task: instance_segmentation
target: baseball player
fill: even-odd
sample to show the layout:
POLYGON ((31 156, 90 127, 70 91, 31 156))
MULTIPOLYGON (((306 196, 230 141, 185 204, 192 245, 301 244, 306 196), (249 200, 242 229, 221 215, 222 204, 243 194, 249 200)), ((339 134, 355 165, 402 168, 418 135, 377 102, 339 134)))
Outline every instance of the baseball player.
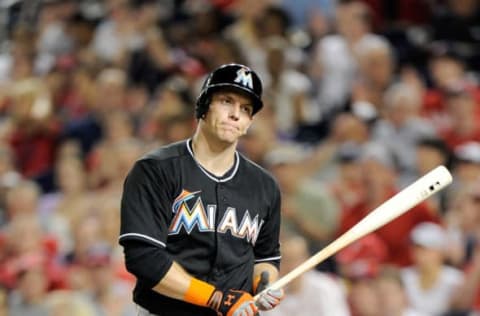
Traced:
POLYGON ((138 279, 134 291, 134 300, 139 309, 139 315, 253 316, 260 310, 270 310, 283 299, 283 290, 265 290, 255 302, 252 297, 263 287, 277 278, 280 259, 279 240, 280 212, 280 193, 277 183, 269 173, 240 154, 236 149, 239 137, 246 133, 255 115, 262 107, 262 84, 256 73, 246 66, 235 64, 227 64, 216 69, 207 77, 196 103, 197 128, 192 138, 162 147, 149 153, 136 162, 126 178, 121 206, 121 228, 119 242, 124 248, 126 267, 138 279))

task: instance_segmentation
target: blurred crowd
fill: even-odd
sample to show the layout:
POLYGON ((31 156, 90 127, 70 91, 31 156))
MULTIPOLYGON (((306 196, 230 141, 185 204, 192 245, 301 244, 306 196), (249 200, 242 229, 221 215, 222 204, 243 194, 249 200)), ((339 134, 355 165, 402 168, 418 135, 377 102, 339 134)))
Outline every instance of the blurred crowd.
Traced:
POLYGON ((438 316, 480 315, 480 6, 479 0, 34 0, 0 0, 0 316, 136 316, 131 297, 134 279, 124 268, 122 252, 117 243, 119 228, 119 203, 123 181, 134 161, 151 148, 190 137, 195 127, 194 104, 206 74, 221 64, 234 62, 250 65, 264 81, 264 107, 238 147, 247 157, 271 171, 277 178, 283 194, 282 248, 283 252, 282 274, 289 271, 357 223, 364 215, 420 176, 439 165, 446 165, 455 177, 452 185, 391 223, 347 247, 287 286, 285 302, 266 315, 438 316))

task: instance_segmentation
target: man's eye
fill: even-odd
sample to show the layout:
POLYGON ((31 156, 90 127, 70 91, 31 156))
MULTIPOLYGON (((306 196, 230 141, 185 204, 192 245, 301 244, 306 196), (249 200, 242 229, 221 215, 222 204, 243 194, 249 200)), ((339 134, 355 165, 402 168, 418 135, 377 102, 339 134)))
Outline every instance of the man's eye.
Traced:
POLYGON ((222 104, 226 104, 228 105, 233 103, 232 100, 231 100, 227 98, 223 98, 220 100, 222 104))
POLYGON ((242 106, 241 108, 243 112, 250 114, 252 113, 252 108, 249 106, 242 106))

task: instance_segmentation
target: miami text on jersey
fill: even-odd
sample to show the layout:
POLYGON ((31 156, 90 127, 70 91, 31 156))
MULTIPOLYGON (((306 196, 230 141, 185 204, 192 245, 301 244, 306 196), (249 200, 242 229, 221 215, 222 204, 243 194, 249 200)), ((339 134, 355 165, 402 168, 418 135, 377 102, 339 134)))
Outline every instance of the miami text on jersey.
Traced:
MULTIPOLYGON (((175 200, 172 206, 172 210, 175 215, 169 227, 169 235, 176 235, 180 233, 183 227, 186 233, 190 234, 196 227, 199 232, 215 232, 215 218, 217 205, 207 205, 205 209, 199 194, 202 191, 190 192, 182 189, 182 192, 175 200), (187 201, 194 199, 196 196, 196 200, 192 203, 187 203, 187 201)), ((234 237, 245 239, 254 245, 258 237, 261 228, 263 224, 263 220, 259 220, 258 214, 252 219, 250 212, 246 210, 239 224, 236 208, 228 207, 218 225, 217 232, 222 233, 229 231, 234 237)))

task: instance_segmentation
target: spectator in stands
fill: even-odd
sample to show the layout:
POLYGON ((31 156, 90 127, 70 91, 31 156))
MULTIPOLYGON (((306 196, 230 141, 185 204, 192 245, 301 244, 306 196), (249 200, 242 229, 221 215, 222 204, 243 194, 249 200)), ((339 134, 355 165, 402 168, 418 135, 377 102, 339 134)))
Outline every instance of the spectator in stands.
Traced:
POLYGON ((111 262, 110 267, 114 273, 116 278, 125 280, 134 284, 135 278, 125 268, 123 250, 118 244, 118 232, 120 228, 120 211, 117 197, 111 196, 113 197, 107 197, 98 201, 96 208, 101 223, 103 223, 100 229, 100 238, 111 250, 111 262))
MULTIPOLYGON (((416 144, 415 157, 415 171, 416 177, 420 177, 440 165, 443 165, 450 169, 452 156, 451 150, 447 147, 446 143, 437 136, 432 137, 426 137, 418 140, 416 144)), ((430 198, 426 203, 433 203, 433 207, 439 210, 441 215, 445 214, 448 207, 448 189, 440 192, 430 198)))
POLYGON ((271 170, 278 180, 283 195, 282 206, 282 214, 283 218, 282 227, 288 231, 296 233, 306 237, 310 252, 316 252, 327 243, 331 239, 338 224, 339 211, 338 206, 334 198, 322 183, 311 178, 304 170, 303 162, 309 153, 302 152, 300 147, 295 147, 295 145, 280 145, 266 154, 265 159, 266 166, 271 170))
POLYGON ((380 142, 392 152, 398 164, 398 171, 402 185, 406 185, 412 182, 416 175, 416 144, 422 138, 435 136, 435 128, 426 120, 420 117, 421 99, 421 95, 412 87, 405 83, 394 83, 385 93, 385 99, 381 117, 373 126, 371 134, 372 140, 380 142))
POLYGON ((443 2, 443 6, 434 11, 434 15, 432 19, 432 39, 436 42, 441 42, 452 47, 454 51, 462 56, 466 60, 469 67, 478 71, 480 68, 478 49, 478 36, 476 30, 480 25, 480 6, 478 1, 472 0, 457 1, 451 0, 443 2))
POLYGON ((40 187, 34 182, 30 180, 24 180, 20 181, 7 190, 6 195, 5 206, 6 218, 10 221, 16 217, 27 214, 26 215, 37 218, 38 214, 37 215, 38 200, 41 193, 40 187))
POLYGON ((428 61, 427 73, 431 81, 431 87, 427 87, 425 82, 423 83, 426 89, 422 113, 442 128, 446 123, 443 121, 449 117, 445 116, 446 104, 445 100, 446 96, 451 89, 458 85, 469 81, 470 75, 462 58, 447 48, 438 48, 433 50, 428 61))
POLYGON ((366 121, 371 122, 380 117, 384 117, 385 107, 385 98, 384 94, 393 82, 395 58, 392 46, 384 37, 376 35, 365 36, 359 40, 355 47, 354 53, 358 63, 358 72, 352 87, 350 101, 350 107, 352 112, 366 121))
POLYGON ((81 293, 69 290, 59 290, 55 291, 49 292, 45 299, 45 304, 50 312, 49 316, 86 316, 95 315, 96 310, 94 308, 93 303, 81 293))
POLYGON ((63 55, 66 55, 72 52, 74 45, 73 41, 66 29, 67 21, 70 20, 77 9, 77 2, 69 0, 65 1, 57 1, 55 0, 46 2, 40 9, 38 20, 38 33, 37 50, 38 56, 37 58, 41 73, 47 73, 54 65, 57 58, 63 55))
POLYGON ((258 25, 265 11, 269 6, 271 0, 247 0, 235 2, 231 9, 231 14, 237 17, 232 24, 227 27, 224 32, 225 37, 235 42, 239 49, 241 55, 244 56, 246 63, 258 72, 265 85, 268 85, 268 79, 266 75, 266 58, 258 25))
POLYGON ((480 219, 479 207, 480 203, 480 195, 478 182, 473 185, 467 187, 457 195, 452 207, 446 215, 446 221, 449 235, 454 241, 454 247, 450 247, 448 261, 463 271, 465 276, 463 281, 453 298, 452 309, 460 314, 470 315, 480 312, 480 219))
POLYGON ((354 142, 346 142, 340 145, 336 153, 337 169, 337 174, 328 184, 329 189, 338 201, 342 209, 346 209, 355 205, 361 201, 364 198, 365 190, 362 180, 362 173, 360 161, 361 155, 361 145, 354 142))
POLYGON ((4 225, 7 221, 6 198, 7 193, 10 188, 16 186, 22 179, 21 174, 16 170, 14 157, 10 147, 6 144, 0 144, 0 227, 4 225))
POLYGON ((129 1, 125 0, 119 0, 117 1, 106 1, 108 15, 97 27, 91 45, 97 57, 101 62, 112 65, 124 66, 128 59, 129 53, 135 48, 142 44, 141 37, 136 27, 138 21, 133 17, 134 12, 129 5, 129 1))
MULTIPOLYGON (((97 198, 101 199, 113 196, 119 198, 123 187, 124 180, 133 163, 145 153, 144 144, 139 140, 132 138, 114 144, 109 148, 109 152, 102 156, 100 163, 104 168, 105 173, 104 174, 103 182, 96 187, 97 198)), ((101 171, 97 170, 92 173, 101 171)))
POLYGON ((9 289, 15 289, 18 285, 20 273, 19 272, 24 264, 34 263, 36 266, 42 264, 42 274, 46 274, 47 278, 47 288, 50 289, 60 288, 64 286, 64 270, 57 260, 56 245, 56 241, 44 232, 37 218, 31 216, 26 214, 21 214, 11 220, 5 230, 4 243, 1 256, 2 258, 0 266, 0 283, 9 289))
POLYGON ((373 232, 354 242, 338 252, 335 257, 338 267, 338 271, 341 276, 345 278, 346 282, 354 284, 358 281, 360 282, 368 280, 369 286, 371 282, 378 274, 382 265, 387 258, 388 252, 387 246, 377 234, 373 232))
POLYGON ((73 225, 85 214, 89 211, 94 204, 93 197, 93 193, 88 189, 87 174, 83 161, 77 156, 66 155, 58 157, 55 168, 55 180, 57 188, 56 192, 44 194, 38 202, 38 212, 41 217, 47 219, 48 224, 46 226, 47 231, 58 238, 58 251, 64 256, 73 250, 73 240, 72 233, 73 225))
POLYGON ((15 82, 9 89, 11 102, 9 105, 7 115, 10 122, 10 130, 7 136, 8 141, 13 151, 18 168, 22 175, 38 182, 44 191, 50 191, 52 188, 52 171, 57 144, 60 135, 61 125, 56 116, 49 91, 39 78, 33 77, 15 82))
POLYGON ((444 264, 446 248, 448 244, 448 238, 444 228, 437 224, 429 222, 423 222, 414 227, 410 234, 412 251, 413 265, 403 268, 401 272, 407 295, 409 301, 412 306, 419 311, 431 315, 442 315, 442 313, 448 312, 452 306, 454 296, 457 292, 464 279, 463 273, 459 270, 444 264))
POLYGON ((135 21, 130 21, 125 23, 134 23, 133 27, 135 32, 132 39, 128 39, 128 41, 132 40, 132 45, 128 45, 127 49, 132 51, 126 56, 130 56, 127 61, 128 78, 131 83, 144 85, 150 93, 154 92, 159 85, 170 77, 169 76, 177 66, 181 67, 186 60, 182 60, 173 54, 173 50, 170 46, 164 31, 157 23, 161 13, 158 1, 147 0, 145 1, 128 1, 132 4, 129 9, 130 13, 134 16, 135 21))
POLYGON ((20 26, 12 32, 11 43, 7 51, 2 54, 2 65, 0 75, 0 83, 5 86, 10 86, 16 82, 36 76, 35 75, 35 63, 36 53, 33 38, 34 34, 23 27, 20 26))
POLYGON ((66 124, 64 133, 67 134, 68 128, 77 124, 87 117, 92 109, 95 101, 96 88, 92 71, 78 61, 75 56, 63 56, 57 60, 52 70, 46 75, 45 79, 55 105, 55 111, 59 114, 60 120, 66 124))
POLYGON ((441 136, 452 149, 466 142, 471 141, 480 141, 480 129, 476 123, 479 117, 479 112, 478 108, 479 100, 475 91, 470 87, 464 85, 460 85, 450 89, 447 94, 446 99, 447 112, 450 120, 449 125, 443 130, 439 131, 441 136))
POLYGON ((108 116, 103 116, 101 123, 101 128, 103 132, 103 137, 92 149, 87 158, 89 175, 89 185, 93 188, 100 188, 108 184, 111 178, 115 177, 117 171, 115 165, 115 161, 117 158, 114 153, 115 147, 124 142, 130 141, 133 137, 134 133, 134 128, 132 118, 124 111, 117 109, 110 111, 108 116))
POLYGON ((313 79, 318 89, 318 102, 326 119, 330 118, 333 112, 335 114, 343 108, 349 97, 357 69, 358 64, 353 50, 359 41, 365 37, 369 37, 371 33, 371 13, 367 5, 361 1, 352 0, 338 1, 335 11, 335 18, 333 21, 333 28, 335 33, 321 38, 319 42, 315 44, 314 52, 312 58, 316 65, 312 66, 320 70, 313 79))
POLYGON ((374 279, 370 277, 361 277, 352 280, 349 284, 348 293, 348 300, 352 316, 382 316, 381 311, 379 297, 376 290, 374 279))
POLYGON ((479 240, 478 231, 480 227, 480 213, 477 211, 480 204, 480 194, 478 186, 478 181, 475 184, 467 185, 461 190, 452 198, 452 202, 445 216, 445 222, 448 234, 452 242, 452 244, 447 254, 449 263, 458 268, 462 269, 470 263, 476 246, 479 240))
POLYGON ((170 120, 180 117, 189 115, 192 119, 194 117, 192 107, 189 106, 190 99, 187 82, 182 77, 178 76, 179 77, 174 77, 158 87, 150 101, 150 106, 144 114, 144 120, 143 124, 150 128, 150 131, 144 131, 153 133, 154 137, 159 137, 154 140, 161 143, 165 143, 166 139, 162 139, 163 134, 168 133, 164 122, 170 120))
POLYGON ((433 169, 439 165, 444 165, 449 167, 451 162, 452 157, 452 153, 449 149, 444 141, 437 137, 433 136, 434 137, 425 137, 417 141, 416 148, 416 168, 418 175, 422 175, 433 169))
POLYGON ((474 246, 472 257, 465 270, 465 277, 463 282, 458 290, 454 296, 453 303, 453 310, 458 310, 464 312, 470 312, 474 315, 480 312, 480 251, 479 243, 477 238, 477 242, 474 246))
POLYGON ((299 129, 303 124, 315 122, 315 116, 311 114, 312 101, 309 96, 310 84, 308 77, 288 65, 286 53, 288 46, 284 39, 277 37, 272 37, 264 40, 267 59, 267 69, 270 80, 268 85, 264 89, 273 96, 272 105, 275 117, 275 126, 279 138, 284 139, 295 139, 299 131, 299 129))
POLYGON ((405 286, 401 277, 401 272, 397 267, 391 266, 384 266, 379 273, 379 274, 375 279, 375 283, 379 299, 381 310, 381 315, 402 316, 428 316, 429 314, 420 312, 413 308, 406 295, 405 286))
POLYGON ((9 307, 9 316, 49 316, 49 311, 44 301, 47 295, 49 285, 49 281, 45 271, 41 257, 27 256, 29 257, 23 257, 20 262, 16 263, 19 265, 16 278, 17 278, 17 284, 16 288, 10 296, 9 307))
POLYGON ((452 174, 454 175, 453 183, 447 189, 449 197, 456 194, 454 193, 463 189, 469 189, 470 186, 475 185, 480 177, 480 142, 473 141, 471 142, 467 142, 454 148, 453 153, 453 161, 451 167, 452 174))
POLYGON ((100 221, 100 215, 90 212, 82 215, 73 225, 73 233, 74 247, 71 253, 69 253, 65 259, 68 266, 84 265, 88 260, 88 249, 97 242, 102 240, 102 224, 100 221))
POLYGON ((136 309, 131 298, 131 284, 115 277, 115 270, 112 264, 112 255, 110 246, 105 243, 97 241, 87 249, 86 260, 83 264, 87 270, 87 275, 91 280, 91 286, 89 293, 94 304, 97 315, 107 315, 114 316, 133 315, 136 309))

